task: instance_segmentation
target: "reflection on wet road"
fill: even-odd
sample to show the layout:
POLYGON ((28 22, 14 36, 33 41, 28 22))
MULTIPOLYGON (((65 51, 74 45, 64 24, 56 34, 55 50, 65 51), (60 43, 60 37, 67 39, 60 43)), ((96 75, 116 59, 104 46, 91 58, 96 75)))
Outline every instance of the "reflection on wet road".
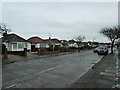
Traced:
POLYGON ((104 56, 99 56, 95 53, 92 52, 92 50, 85 50, 87 51, 83 51, 65 55, 51 57, 40 59, 32 60, 24 62, 17 62, 12 64, 4 65, 3 68, 3 88, 9 87, 26 88, 63 88, 74 82, 77 79, 91 68, 92 65, 103 57, 104 56))

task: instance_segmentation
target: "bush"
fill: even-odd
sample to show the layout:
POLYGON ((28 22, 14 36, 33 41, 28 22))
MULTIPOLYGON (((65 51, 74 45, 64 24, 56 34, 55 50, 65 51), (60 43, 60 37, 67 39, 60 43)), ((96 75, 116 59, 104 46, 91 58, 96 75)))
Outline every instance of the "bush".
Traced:
POLYGON ((70 47, 70 49, 78 49, 75 47, 70 47))
POLYGON ((77 49, 83 50, 84 48, 85 47, 80 47, 77 49))
POLYGON ((53 51, 53 46, 49 46, 51 47, 47 48, 47 51, 53 51))
POLYGON ((2 55, 8 54, 7 53, 6 47, 3 43, 2 45, 2 55))
POLYGON ((60 49, 60 47, 59 46, 55 46, 54 50, 57 51, 61 50, 60 49))
POLYGON ((60 47, 60 52, 63 52, 64 50, 64 48, 62 47, 60 47))

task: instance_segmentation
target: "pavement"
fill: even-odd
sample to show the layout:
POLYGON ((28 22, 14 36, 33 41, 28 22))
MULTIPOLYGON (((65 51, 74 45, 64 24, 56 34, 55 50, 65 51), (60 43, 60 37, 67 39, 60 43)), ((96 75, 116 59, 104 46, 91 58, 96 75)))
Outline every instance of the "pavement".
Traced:
MULTIPOLYGON (((117 56, 118 58, 118 55, 116 51, 114 54, 110 54, 104 57, 99 61, 101 62, 99 62, 93 66, 93 68, 91 69, 84 75, 72 84, 73 85, 67 86, 70 88, 113 88, 114 85, 119 84, 120 84, 120 76, 118 80, 116 80, 116 76, 114 76, 116 72, 117 72, 115 68, 116 66, 116 60, 118 60, 117 56), (107 75, 105 74, 106 72, 107 74, 107 75), (100 73, 102 72, 103 74, 100 73)), ((120 65, 120 59, 119 61, 119 67, 120 65)))
MULTIPOLYGON (((63 52, 55 54, 47 55, 39 55, 28 52, 27 54, 27 58, 26 56, 12 55, 9 54, 8 57, 9 58, 2 61, 2 65, 16 63, 16 62, 20 62, 29 61, 27 60, 31 61, 29 60, 39 59, 51 57, 56 56, 65 55, 74 53, 76 52, 63 52)), ((2 57, 2 56, 1 55, 1 57, 2 57)))

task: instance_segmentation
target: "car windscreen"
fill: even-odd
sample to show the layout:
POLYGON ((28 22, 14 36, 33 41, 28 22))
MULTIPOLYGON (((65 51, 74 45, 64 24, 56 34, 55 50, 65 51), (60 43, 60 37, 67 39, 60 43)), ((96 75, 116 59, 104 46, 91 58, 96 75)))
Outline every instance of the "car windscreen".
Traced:
POLYGON ((98 49, 107 49, 104 47, 98 47, 98 49))

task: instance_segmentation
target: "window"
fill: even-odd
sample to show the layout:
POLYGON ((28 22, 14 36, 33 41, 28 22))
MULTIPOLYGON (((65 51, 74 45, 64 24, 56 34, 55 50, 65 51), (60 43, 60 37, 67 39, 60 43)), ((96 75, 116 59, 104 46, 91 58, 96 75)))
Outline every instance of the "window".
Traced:
POLYGON ((28 46, 28 43, 25 43, 25 48, 29 47, 28 46))
POLYGON ((20 49, 24 48, 24 43, 18 43, 18 48, 20 49))
POLYGON ((13 43, 13 49, 17 49, 17 43, 13 43))

